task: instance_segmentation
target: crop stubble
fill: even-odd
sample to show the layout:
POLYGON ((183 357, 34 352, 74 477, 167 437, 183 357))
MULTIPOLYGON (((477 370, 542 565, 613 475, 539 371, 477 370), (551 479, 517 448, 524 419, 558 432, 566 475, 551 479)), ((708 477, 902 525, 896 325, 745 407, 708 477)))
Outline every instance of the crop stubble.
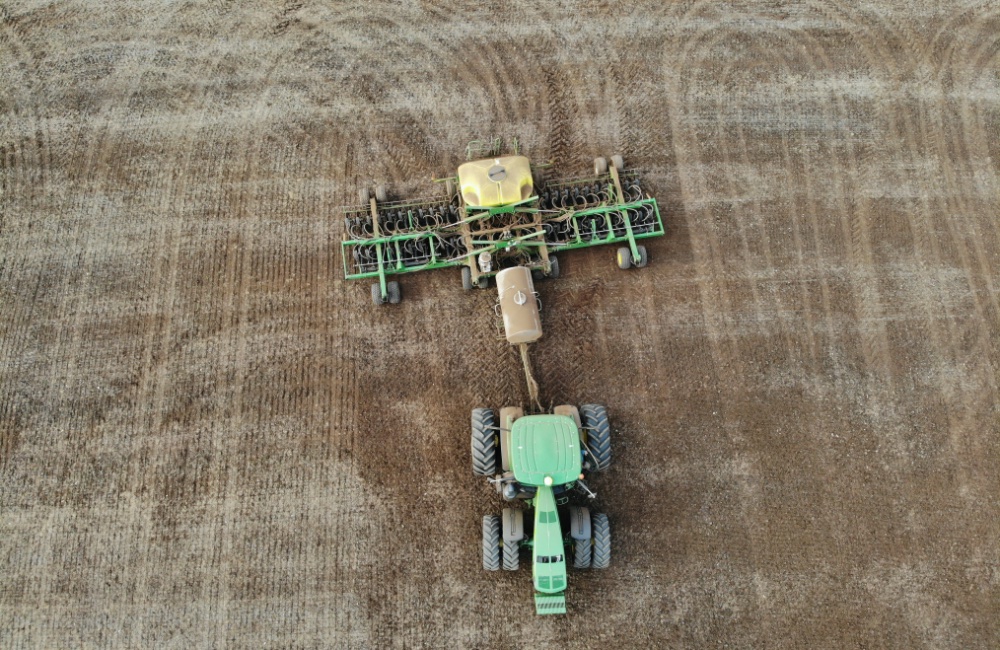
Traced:
POLYGON ((371 3, 337 10, 302 2, 117 4, 13 2, 0 6, 0 510, 0 644, 4 647, 495 647, 529 642, 580 648, 611 638, 624 647, 990 647, 999 644, 1000 560, 998 414, 1000 14, 989 2, 939 10, 936 3, 864 4, 815 1, 783 7, 693 1, 637 8, 625 3, 371 3), (469 139, 495 134, 519 136, 527 153, 568 175, 585 173, 593 156, 620 152, 655 187, 669 235, 649 243, 652 264, 639 272, 617 272, 610 249, 563 255, 563 279, 540 285, 546 335, 533 354, 546 403, 606 402, 615 428, 616 469, 595 483, 616 536, 611 570, 572 576, 567 618, 534 618, 527 575, 484 575, 478 557, 479 516, 498 509, 497 497, 468 471, 468 410, 526 400, 519 359, 497 336, 489 292, 465 294, 449 272, 404 277, 402 306, 373 309, 365 285, 342 280, 338 207, 374 178, 404 197, 434 193, 428 177, 454 170, 469 139))

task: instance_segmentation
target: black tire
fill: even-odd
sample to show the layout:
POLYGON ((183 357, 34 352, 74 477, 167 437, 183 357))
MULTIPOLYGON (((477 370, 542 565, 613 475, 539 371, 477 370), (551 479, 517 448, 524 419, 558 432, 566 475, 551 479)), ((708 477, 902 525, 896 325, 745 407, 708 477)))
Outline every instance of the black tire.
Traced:
POLYGON ((496 418, 494 410, 485 408, 477 408, 472 410, 471 425, 471 445, 473 474, 481 476, 494 476, 497 472, 497 441, 496 418))
POLYGON ((448 199, 450 202, 454 197, 456 192, 454 180, 448 178, 445 182, 445 192, 448 199))
POLYGON ((631 266, 632 263, 631 252, 628 247, 621 247, 617 249, 616 256, 616 261, 619 268, 623 270, 628 270, 631 266))
POLYGON ((600 405, 586 404, 580 407, 581 422, 586 432, 586 444, 593 466, 593 471, 605 471, 610 467, 612 458, 611 449, 611 430, 606 408, 600 405))
POLYGON ((367 187, 363 188, 359 191, 359 196, 360 202, 366 206, 370 205, 370 192, 367 187))
POLYGON ((497 571, 500 567, 501 521, 499 516, 495 515, 485 515, 482 521, 482 538, 483 560, 483 568, 488 571, 497 571))
POLYGON ((489 276, 481 275, 478 279, 477 285, 479 289, 484 289, 488 288, 489 284, 489 276))
POLYGON ((605 569, 610 565, 611 555, 611 533, 608 518, 606 514, 594 514, 592 517, 592 533, 593 537, 592 558, 591 568, 596 569, 605 569))
POLYGON ((466 266, 461 268, 462 285, 464 290, 469 291, 473 289, 472 275, 471 270, 469 267, 466 266))
POLYGON ((548 274, 548 278, 555 279, 559 278, 560 274, 560 270, 558 260, 555 256, 549 256, 550 269, 548 274))
POLYGON ((573 567, 577 569, 587 569, 591 567, 592 559, 592 552, 591 539, 585 540, 574 540, 574 554, 573 567))
POLYGON ((599 157, 594 159, 594 172, 597 177, 604 176, 608 170, 607 161, 604 157, 599 157))
POLYGON ((388 302, 391 304, 399 304, 401 300, 401 291, 399 283, 396 281, 392 281, 387 283, 388 302))
POLYGON ((375 283, 371 285, 372 299, 373 303, 377 306, 384 304, 384 300, 381 292, 381 288, 379 283, 375 283))
POLYGON ((616 154, 611 157, 610 161, 612 166, 619 172, 623 171, 624 167, 623 156, 616 154))
POLYGON ((536 282, 543 280, 545 276, 541 269, 536 268, 531 270, 532 279, 536 282))
POLYGON ((509 542, 504 541, 502 556, 503 569, 507 571, 517 571, 519 568, 519 542, 509 542))
POLYGON ((646 266, 648 262, 648 255, 645 247, 641 245, 637 245, 637 252, 639 253, 639 257, 633 260, 634 266, 638 268, 642 268, 646 266))
POLYGON ((382 203, 387 202, 387 191, 385 185, 377 185, 375 189, 375 198, 378 203, 382 203))

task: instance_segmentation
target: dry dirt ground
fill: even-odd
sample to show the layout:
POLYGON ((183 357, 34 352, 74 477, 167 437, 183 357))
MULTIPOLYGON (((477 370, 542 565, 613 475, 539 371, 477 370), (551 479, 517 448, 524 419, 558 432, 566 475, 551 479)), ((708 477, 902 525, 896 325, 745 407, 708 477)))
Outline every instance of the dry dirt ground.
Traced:
POLYGON ((987 648, 1000 646, 1000 457, 997 368, 1000 364, 1000 8, 994 1, 939 8, 937 1, 757 3, 365 2, 354 8, 305 2, 4 2, 0 17, 0 648, 495 648, 500 647, 987 648), (454 171, 470 138, 518 135, 527 153, 569 175, 584 174, 594 156, 621 152, 656 191, 670 233, 651 243, 649 268, 620 273, 606 247, 563 255, 561 280, 541 284, 546 336, 533 353, 545 402, 606 402, 614 424, 616 468, 594 483, 615 532, 612 569, 571 575, 568 617, 534 617, 528 573, 488 575, 480 567, 480 517, 499 510, 498 496, 469 472, 469 409, 526 400, 518 357, 496 337, 490 292, 462 293, 456 270, 403 277, 404 303, 375 309, 366 283, 342 279, 340 207, 373 178, 406 197, 434 191, 429 178, 454 171))

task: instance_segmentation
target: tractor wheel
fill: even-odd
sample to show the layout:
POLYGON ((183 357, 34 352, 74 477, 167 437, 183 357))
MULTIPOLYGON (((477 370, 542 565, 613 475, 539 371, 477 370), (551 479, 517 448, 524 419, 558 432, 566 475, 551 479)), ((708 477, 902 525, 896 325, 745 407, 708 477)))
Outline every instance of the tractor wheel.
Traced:
POLYGON ((380 285, 379 283, 375 283, 371 285, 372 301, 377 306, 381 306, 385 301, 382 295, 380 285))
POLYGON ((646 266, 648 262, 648 256, 645 247, 641 245, 637 245, 637 250, 640 256, 636 259, 633 259, 634 266, 638 268, 642 268, 646 266))
POLYGON ((495 515, 487 515, 483 517, 482 526, 483 568, 488 571, 497 571, 500 567, 501 521, 499 516, 495 515))
POLYGON ((591 539, 585 540, 574 540, 574 554, 573 567, 577 569, 587 569, 591 567, 592 558, 591 545, 591 539))
POLYGON ((552 279, 556 279, 560 277, 560 272, 558 260, 555 256, 550 256, 549 259, 550 269, 548 275, 548 277, 552 279))
POLYGON ((624 168, 624 164, 622 156, 616 154, 611 157, 611 164, 618 172, 622 172, 624 168))
POLYGON ((504 543, 502 555, 503 569, 507 571, 517 571, 519 567, 519 542, 504 542, 504 543))
POLYGON ((594 471, 606 471, 611 465, 611 430, 606 408, 600 405, 590 404, 580 406, 580 413, 583 426, 586 431, 586 445, 591 458, 595 466, 594 471))
POLYGON ((628 247, 621 247, 617 249, 616 258, 617 264, 620 269, 625 270, 629 269, 632 263, 631 252, 628 247))
POLYGON ((454 197, 456 193, 454 180, 448 178, 445 182, 445 192, 448 200, 451 201, 454 197))
POLYGON ((385 186, 380 184, 375 187, 375 192, 376 202, 383 203, 387 201, 387 191, 385 186))
POLYGON ((392 281, 387 283, 388 302, 391 304, 398 304, 401 300, 401 292, 399 283, 396 281, 392 281))
POLYGON ((370 192, 367 187, 363 188, 359 191, 359 196, 360 202, 366 206, 368 206, 370 202, 370 192))
POLYGON ((592 516, 592 530, 593 536, 592 559, 591 568, 596 569, 603 569, 609 566, 611 558, 611 536, 608 518, 606 514, 596 514, 592 516))
POLYGON ((608 172, 607 161, 604 157, 599 157, 594 159, 594 170, 595 176, 599 177, 604 175, 608 172))
POLYGON ((471 425, 471 444, 473 473, 480 476, 492 476, 497 473, 497 442, 496 419, 494 410, 485 408, 477 408, 472 410, 471 425))

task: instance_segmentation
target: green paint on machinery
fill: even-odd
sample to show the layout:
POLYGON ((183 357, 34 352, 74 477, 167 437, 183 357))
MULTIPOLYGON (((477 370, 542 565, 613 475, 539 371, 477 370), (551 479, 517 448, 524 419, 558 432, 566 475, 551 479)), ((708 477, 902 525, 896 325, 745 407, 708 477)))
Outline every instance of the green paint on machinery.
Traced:
POLYGON ((604 406, 589 404, 578 408, 567 405, 556 407, 551 414, 525 415, 520 407, 506 407, 500 410, 499 424, 494 410, 479 408, 472 411, 472 457, 474 474, 488 477, 506 501, 525 504, 523 508, 505 508, 501 516, 488 515, 483 518, 483 565, 486 570, 519 570, 521 548, 531 549, 536 614, 566 614, 567 565, 572 564, 574 569, 606 568, 610 561, 610 531, 606 514, 591 514, 586 504, 596 496, 583 481, 590 473, 604 471, 611 465, 610 427, 604 406))
POLYGON ((385 187, 377 186, 373 197, 367 188, 360 193, 362 205, 345 210, 345 232, 341 248, 346 279, 378 279, 372 286, 372 299, 377 304, 400 302, 400 284, 388 276, 444 268, 460 267, 464 289, 485 288, 498 271, 515 265, 527 266, 538 276, 557 277, 559 270, 555 252, 608 244, 618 244, 617 261, 620 268, 645 267, 649 257, 638 240, 663 235, 665 231, 656 200, 646 195, 636 173, 625 171, 621 156, 612 156, 610 166, 604 158, 595 159, 593 178, 548 182, 536 187, 537 174, 525 156, 513 155, 486 158, 461 164, 456 177, 443 179, 444 197, 414 201, 389 201, 385 187))

